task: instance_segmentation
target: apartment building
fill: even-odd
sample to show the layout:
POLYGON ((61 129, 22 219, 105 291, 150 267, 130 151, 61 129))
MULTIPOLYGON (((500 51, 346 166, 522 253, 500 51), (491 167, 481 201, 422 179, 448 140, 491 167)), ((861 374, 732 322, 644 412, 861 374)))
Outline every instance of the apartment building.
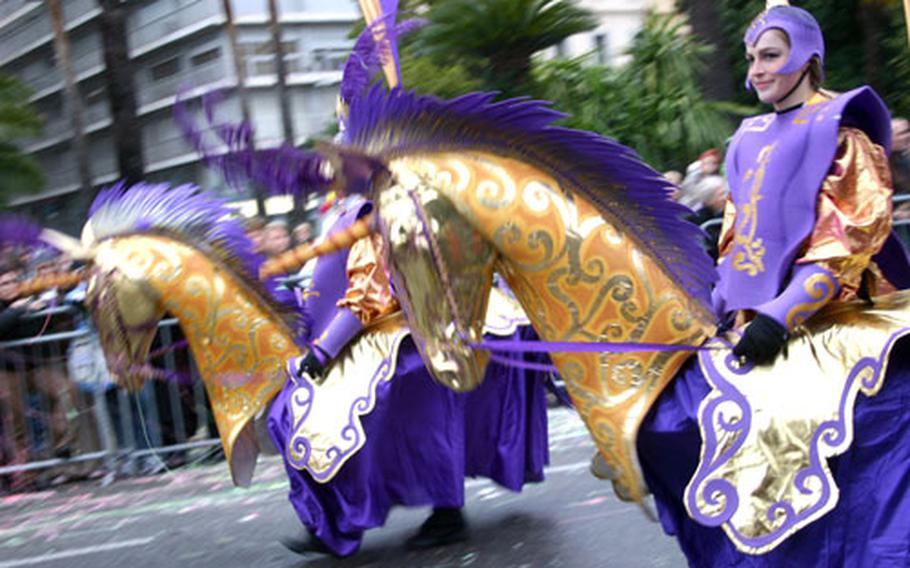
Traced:
MULTIPOLYGON (((213 88, 230 88, 237 84, 232 55, 227 38, 222 0, 127 0, 129 53, 133 65, 137 108, 140 119, 146 177, 151 180, 198 183, 205 188, 237 199, 244 197, 224 185, 220 176, 204 167, 178 131, 173 119, 175 96, 182 84, 191 86, 195 95, 213 88)), ((79 186, 70 115, 66 107, 63 77, 55 64, 52 27, 45 2, 30 0, 3 0, 0 4, 0 69, 15 75, 34 90, 32 101, 47 120, 42 134, 24 144, 24 150, 35 157, 44 169, 47 184, 40 194, 15 197, 10 204, 13 209, 27 212, 55 227, 76 231, 81 224, 68 205, 79 186)), ((321 134, 333 121, 340 69, 353 42, 347 37, 359 14, 355 0, 278 0, 296 143, 321 134)), ((92 175, 96 187, 113 182, 118 177, 104 77, 105 69, 98 20, 100 10, 95 0, 62 0, 75 70, 83 99, 92 175)), ((276 146, 283 140, 273 50, 268 27, 268 0, 232 0, 238 39, 247 76, 252 116, 257 128, 257 146, 276 146)), ((239 100, 230 94, 222 106, 225 118, 239 118, 239 100)))
POLYGON ((674 0, 577 0, 579 5, 591 11, 598 21, 598 27, 591 31, 570 37, 559 46, 548 53, 551 57, 576 57, 590 53, 598 65, 620 66, 627 62, 629 58, 624 54, 630 46, 635 35, 641 27, 647 11, 668 12, 674 10, 674 0))

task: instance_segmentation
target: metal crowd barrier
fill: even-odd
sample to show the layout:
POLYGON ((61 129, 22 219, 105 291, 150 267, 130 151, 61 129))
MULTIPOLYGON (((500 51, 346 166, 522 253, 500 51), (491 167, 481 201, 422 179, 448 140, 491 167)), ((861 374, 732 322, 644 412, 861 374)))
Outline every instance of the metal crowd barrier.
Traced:
POLYGON ((41 327, 41 333, 27 338, 0 342, 0 491, 15 491, 39 488, 62 478, 82 478, 100 476, 107 482, 117 477, 156 472, 206 458, 219 459, 220 443, 202 383, 187 348, 179 343, 182 336, 175 319, 161 321, 153 350, 162 354, 154 366, 183 380, 149 380, 138 393, 130 393, 112 383, 102 360, 94 359, 101 352, 90 348, 95 331, 78 324, 80 309, 72 306, 61 306, 26 315, 24 325, 41 327))

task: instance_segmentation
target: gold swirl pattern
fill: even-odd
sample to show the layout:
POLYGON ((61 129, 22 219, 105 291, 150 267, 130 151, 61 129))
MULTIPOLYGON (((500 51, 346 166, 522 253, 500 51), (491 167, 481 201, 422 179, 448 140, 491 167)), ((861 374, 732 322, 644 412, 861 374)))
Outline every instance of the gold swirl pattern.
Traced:
POLYGON ((799 303, 790 308, 786 316, 786 325, 788 329, 795 329, 834 297, 838 289, 838 284, 829 273, 817 273, 812 275, 803 282, 803 289, 813 301, 799 303))
MULTIPOLYGON (((389 193, 415 187, 445 196, 462 218, 497 251, 496 267, 515 294, 541 338, 547 341, 604 341, 698 345, 713 334, 712 316, 701 311, 637 246, 582 197, 565 193, 556 180, 526 162, 480 153, 443 153, 398 159, 389 164, 394 176, 389 193), (503 197, 491 204, 491 196, 503 197), (508 172, 508 184, 503 179, 503 172, 508 172)), ((669 353, 641 352, 637 353, 553 353, 551 357, 565 381, 579 411, 615 476, 618 494, 632 500, 640 500, 646 491, 636 456, 635 442, 638 426, 653 402, 689 355, 685 352, 669 353)))
POLYGON ((744 184, 751 182, 749 193, 749 202, 742 205, 740 212, 740 218, 736 225, 733 241, 733 246, 731 258, 734 268, 739 271, 744 271, 750 276, 754 277, 765 270, 763 260, 766 251, 762 239, 755 239, 758 223, 759 202, 762 198, 761 192, 767 166, 776 143, 763 147, 758 156, 758 170, 749 169, 744 176, 744 184))
MULTIPOLYGON (((253 417, 274 398, 285 382, 284 362, 300 352, 287 325, 225 268, 192 247, 166 237, 137 235, 106 240, 99 244, 96 262, 101 273, 118 273, 141 287, 146 287, 163 301, 162 307, 179 320, 205 385, 234 482, 239 485, 249 485, 258 449, 251 429, 253 417)), ((120 305, 128 320, 131 305, 120 305)), ((124 286, 126 282, 113 280, 110 286, 124 286)))

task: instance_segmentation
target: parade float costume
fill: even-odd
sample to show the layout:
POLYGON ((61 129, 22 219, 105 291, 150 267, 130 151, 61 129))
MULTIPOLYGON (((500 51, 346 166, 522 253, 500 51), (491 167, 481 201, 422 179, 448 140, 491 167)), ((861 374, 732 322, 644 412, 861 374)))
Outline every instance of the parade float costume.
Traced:
MULTIPOLYGON (((312 286, 302 294, 312 324, 310 342, 328 355, 326 379, 317 383, 300 369, 303 356, 288 361, 289 380, 270 409, 268 426, 273 442, 283 456, 291 484, 290 499, 303 525, 336 555, 348 555, 357 551, 364 531, 383 525, 390 509, 395 505, 458 508, 463 506, 465 476, 485 476, 516 492, 527 482, 541 481, 548 458, 544 377, 539 373, 491 364, 486 385, 470 394, 459 394, 434 382, 411 341, 377 253, 378 236, 373 236, 317 261, 312 286)), ((496 292, 488 312, 486 331, 498 337, 528 336, 527 321, 518 307, 503 294, 496 292)), ((331 229, 337 232, 373 208, 370 204, 361 202, 343 211, 331 229)))
MULTIPOLYGON (((302 155, 294 179, 331 168, 331 175, 310 181, 366 194, 376 206, 372 222, 384 241, 383 257, 414 344, 435 380, 459 392, 483 387, 491 351, 516 348, 483 340, 483 326, 494 270, 502 274, 545 344, 524 343, 518 349, 549 349, 620 496, 640 501, 650 489, 655 494, 664 528, 676 534, 693 565, 789 564, 791 556, 802 565, 874 562, 906 565, 906 427, 901 410, 910 392, 899 341, 910 329, 910 293, 893 291, 869 302, 850 298, 859 291, 885 292, 890 275, 908 273, 900 248, 885 261, 877 247, 888 247, 887 173, 878 167, 887 137, 877 99, 869 90, 812 101, 802 109, 746 121, 731 151, 734 193, 716 305, 743 324, 756 308, 790 328, 786 353, 767 366, 740 366, 730 352, 743 327, 717 333, 710 292, 716 276, 696 228, 680 220, 686 211, 669 199, 669 185, 630 150, 609 139, 552 125, 561 115, 540 102, 523 99, 494 102, 494 94, 476 93, 448 101, 378 86, 351 101, 341 146, 302 155), (815 223, 778 224, 778 202, 760 197, 784 190, 764 185, 765 176, 795 182, 797 203, 815 223), (828 164, 811 164, 819 178, 792 169, 791 155, 830 156, 828 164), (765 129, 808 130, 776 147, 760 143, 765 129), (729 281, 752 271, 760 287, 731 289, 729 281), (864 493, 872 487, 886 500, 872 502, 864 493)), ((142 257, 118 256, 115 263, 96 253, 94 266, 114 300, 149 290, 142 280, 160 272, 142 257)), ((142 345, 112 337, 107 349, 139 362, 142 345)), ((94 247, 123 248, 130 239, 109 236, 94 247)), ((787 17, 775 8, 761 22, 787 17)))

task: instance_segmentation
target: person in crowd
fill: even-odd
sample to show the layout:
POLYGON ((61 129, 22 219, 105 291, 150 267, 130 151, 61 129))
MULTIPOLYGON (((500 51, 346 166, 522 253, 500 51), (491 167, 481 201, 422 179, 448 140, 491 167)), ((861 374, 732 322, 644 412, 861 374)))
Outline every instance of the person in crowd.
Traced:
POLYGON ((263 249, 263 235, 266 222, 262 217, 254 216, 247 219, 244 224, 247 237, 251 240, 253 244, 254 252, 261 253, 263 249))
POLYGON ((293 241, 295 247, 303 244, 308 244, 312 243, 314 236, 313 228, 311 222, 301 222, 293 229, 293 241))
POLYGON ((266 224, 263 230, 262 252, 268 257, 273 258, 283 253, 289 249, 291 244, 291 240, 289 235, 287 222, 282 219, 274 219, 266 224))
POLYGON ((701 207, 690 218, 692 222, 704 228, 706 235, 705 245, 709 253, 714 259, 718 259, 718 241, 720 234, 721 224, 728 197, 728 191, 725 181, 719 176, 712 176, 702 181, 705 186, 711 190, 701 207))
POLYGON ((685 177, 680 185, 680 192, 677 201, 695 211, 699 210, 710 196, 717 184, 717 179, 722 179, 720 173, 720 166, 722 159, 722 153, 717 149, 713 148, 703 152, 696 161, 691 164, 687 169, 685 177))

